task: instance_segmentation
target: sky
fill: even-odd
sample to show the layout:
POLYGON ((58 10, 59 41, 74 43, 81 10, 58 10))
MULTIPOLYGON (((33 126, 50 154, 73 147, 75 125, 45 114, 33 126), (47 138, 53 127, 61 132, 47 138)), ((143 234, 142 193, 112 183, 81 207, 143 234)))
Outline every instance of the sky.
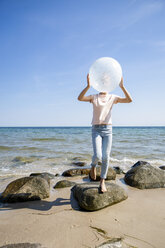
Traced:
MULTIPOLYGON (((133 102, 128 104, 115 104, 112 110, 112 120, 114 126, 165 126, 165 34, 164 30, 165 24, 165 1, 161 0, 78 0, 0 0, 0 126, 90 126, 92 118, 92 103, 78 101, 77 97, 87 84, 86 78, 90 67, 96 59, 103 57, 113 57, 120 63, 123 71, 124 85, 133 98, 133 102)), ((111 93, 124 97, 122 90, 118 87, 111 93)), ((96 90, 90 88, 86 95, 97 94, 96 90)))

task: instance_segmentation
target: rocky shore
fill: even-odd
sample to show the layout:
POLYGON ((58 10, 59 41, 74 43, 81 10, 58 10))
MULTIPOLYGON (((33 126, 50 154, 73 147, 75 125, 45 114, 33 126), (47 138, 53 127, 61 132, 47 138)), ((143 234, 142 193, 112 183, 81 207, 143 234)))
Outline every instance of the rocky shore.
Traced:
POLYGON ((18 178, 9 182, 4 180, 4 184, 1 187, 1 197, 0 195, 1 208, 0 247, 34 247, 56 247, 67 247, 66 244, 70 247, 135 247, 143 248, 154 247, 162 248, 165 241, 163 233, 163 229, 165 229, 165 220, 163 207, 165 203, 164 197, 165 179, 165 169, 155 167, 144 161, 139 161, 133 165, 131 169, 125 173, 119 168, 109 168, 106 183, 107 191, 103 195, 99 191, 99 184, 101 167, 97 166, 97 177, 96 182, 91 182, 89 175, 90 168, 83 162, 79 161, 78 167, 63 172, 61 176, 55 175, 48 173, 33 173, 26 177, 18 178), (65 230, 66 235, 64 239, 62 234, 65 230))

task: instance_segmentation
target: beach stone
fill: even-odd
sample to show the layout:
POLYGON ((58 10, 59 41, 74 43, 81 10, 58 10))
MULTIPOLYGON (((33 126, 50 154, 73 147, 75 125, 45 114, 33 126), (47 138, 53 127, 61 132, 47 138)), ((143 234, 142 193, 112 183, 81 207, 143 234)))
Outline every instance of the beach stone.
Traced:
POLYGON ((163 170, 165 170, 165 165, 161 166, 159 168, 163 170))
POLYGON ((165 171, 164 171, 159 168, 152 166, 147 162, 143 161, 138 161, 137 163, 133 165, 131 169, 126 173, 124 179, 127 184, 131 186, 136 187, 140 189, 162 188, 164 188, 165 186, 165 171))
POLYGON ((76 183, 68 180, 60 180, 62 181, 58 181, 53 188, 62 188, 74 186, 76 183))
POLYGON ((56 173, 55 176, 56 177, 60 176, 60 174, 58 173, 56 173))
POLYGON ((125 174, 123 170, 118 166, 114 166, 113 169, 115 170, 116 174, 125 174))
POLYGON ((44 178, 38 177, 24 177, 15 180, 8 184, 2 195, 0 200, 3 202, 18 202, 36 200, 40 200, 49 197, 49 190, 50 188, 48 182, 44 178))
MULTIPOLYGON (((89 173, 91 169, 91 167, 87 167, 89 168, 84 168, 80 169, 80 168, 71 169, 67 170, 62 173, 62 176, 67 176, 71 177, 69 176, 85 175, 89 175, 89 173)), ((106 180, 115 180, 116 176, 116 174, 115 170, 111 167, 109 167, 108 170, 106 180)), ((100 180, 101 168, 102 167, 98 166, 96 168, 96 181, 99 181, 100 180)))
POLYGON ((44 248, 41 244, 37 243, 18 243, 16 244, 10 244, 2 246, 0 248, 44 248))
POLYGON ((72 191, 74 196, 77 200, 80 207, 88 211, 95 211, 117 203, 127 199, 127 194, 124 189, 120 186, 116 184, 112 183, 106 183, 107 192, 104 192, 103 194, 99 192, 99 183, 97 182, 90 182, 92 183, 87 183, 77 184, 70 190, 72 191))
POLYGON ((133 246, 128 246, 127 244, 123 243, 123 239, 121 238, 113 238, 103 243, 96 247, 97 248, 131 248, 131 247, 133 248, 133 246))

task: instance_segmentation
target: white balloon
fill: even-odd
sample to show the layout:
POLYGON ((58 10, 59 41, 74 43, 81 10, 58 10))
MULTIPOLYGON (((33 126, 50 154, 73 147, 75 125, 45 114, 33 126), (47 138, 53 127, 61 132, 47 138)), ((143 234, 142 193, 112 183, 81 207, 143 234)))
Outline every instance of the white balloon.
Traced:
POLYGON ((120 65, 115 59, 108 57, 103 57, 98 59, 91 65, 89 72, 89 76, 90 82, 92 87, 98 91, 103 92, 109 92, 114 90, 119 84, 121 80, 122 74, 122 70, 120 65))

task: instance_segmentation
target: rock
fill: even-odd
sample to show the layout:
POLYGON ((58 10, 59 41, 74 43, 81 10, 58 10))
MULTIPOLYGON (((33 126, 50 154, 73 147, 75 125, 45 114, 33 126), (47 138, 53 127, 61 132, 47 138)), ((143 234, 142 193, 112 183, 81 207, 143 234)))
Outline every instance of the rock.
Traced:
POLYGON ((131 169, 126 173, 124 178, 125 182, 131 186, 136 187, 140 189, 159 188, 164 188, 165 186, 165 172, 162 170, 153 166, 152 166, 148 163, 144 161, 138 161, 137 163, 133 165, 131 169))
POLYGON ((92 183, 87 183, 79 184, 75 185, 71 190, 72 191, 75 198, 76 198, 78 202, 80 207, 86 210, 91 211, 95 211, 106 207, 122 201, 126 199, 128 197, 126 193, 122 187, 113 183, 106 183, 107 192, 103 193, 104 194, 99 193, 98 186, 99 188, 99 183, 95 182, 90 182, 92 183))
POLYGON ((80 161, 84 158, 82 157, 75 157, 71 159, 74 161, 80 161))
POLYGON ((60 176, 60 174, 58 173, 56 173, 55 176, 56 177, 60 176))
POLYGON ((8 184, 1 197, 1 201, 6 202, 18 202, 34 200, 40 200, 49 197, 49 185, 47 181, 43 178, 39 177, 24 177, 15 180, 8 184))
POLYGON ((131 248, 131 247, 133 248, 133 246, 129 246, 123 242, 121 241, 123 241, 122 238, 111 238, 111 239, 103 243, 96 247, 99 248, 120 248, 118 247, 123 248, 131 248))
POLYGON ((72 162, 73 165, 79 166, 82 167, 80 166, 85 166, 87 164, 84 162, 78 161, 80 162, 72 162))
POLYGON ((46 181, 47 179, 47 181, 50 186, 50 179, 54 179, 55 177, 56 176, 50 173, 44 172, 42 173, 32 173, 31 172, 30 177, 32 176, 35 177, 33 176, 38 176, 44 178, 46 181))
POLYGON ((114 166, 113 169, 115 170, 116 174, 125 174, 123 170, 118 166, 114 166))
POLYGON ((82 168, 84 169, 77 168, 73 168, 75 169, 70 169, 63 172, 62 175, 63 176, 68 176, 68 177, 80 175, 88 175, 90 171, 90 168, 82 168))
MULTIPOLYGON (((88 175, 91 169, 91 167, 86 168, 80 169, 81 168, 70 169, 66 171, 63 172, 62 176, 73 176, 84 175, 88 175)), ((116 173, 110 166, 107 173, 107 177, 106 180, 114 180, 116 177, 116 173)), ((99 181, 100 179, 101 168, 102 167, 98 166, 96 168, 96 181, 99 181)))
POLYGON ((165 165, 161 166, 159 168, 163 170, 165 170, 165 165))
MULTIPOLYGON (((116 172, 115 171, 112 167, 109 166, 107 174, 106 180, 115 180, 116 176, 116 172)), ((97 168, 96 166, 96 181, 99 181, 100 180, 101 168, 99 165, 97 168)))
POLYGON ((88 164, 87 163, 82 161, 83 159, 83 157, 74 157, 73 159, 72 157, 72 162, 73 160, 72 165, 80 166, 84 166, 88 164))
POLYGON ((36 243, 17 243, 15 244, 8 244, 0 247, 1 248, 44 248, 44 247, 40 245, 42 244, 36 243))
POLYGON ((50 179, 54 179, 55 177, 55 175, 50 173, 44 172, 40 173, 31 173, 30 176, 39 176, 43 177, 46 176, 50 179))
POLYGON ((144 161, 139 161, 135 163, 131 168, 133 168, 144 165, 150 165, 148 162, 144 161))
POLYGON ((12 161, 13 162, 21 163, 22 164, 31 163, 39 159, 39 158, 34 156, 28 157, 24 157, 19 156, 15 157, 12 161))
POLYGON ((60 182, 59 180, 53 188, 61 188, 74 186, 76 183, 71 181, 65 180, 61 180, 60 182))

